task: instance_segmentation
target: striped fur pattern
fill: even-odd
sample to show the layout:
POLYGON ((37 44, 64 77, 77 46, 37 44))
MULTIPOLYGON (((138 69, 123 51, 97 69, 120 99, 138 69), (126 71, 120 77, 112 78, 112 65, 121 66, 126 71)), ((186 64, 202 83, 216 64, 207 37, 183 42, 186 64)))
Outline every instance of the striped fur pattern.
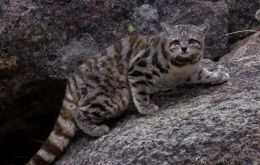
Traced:
POLYGON ((159 34, 151 36, 147 36, 137 35, 124 38, 118 41, 113 45, 103 50, 96 56, 87 60, 69 77, 61 111, 53 130, 48 138, 36 155, 29 161, 27 165, 42 165, 51 164, 62 152, 68 144, 70 139, 74 136, 78 129, 89 135, 95 137, 99 137, 108 133, 110 129, 104 122, 109 119, 116 117, 123 113, 127 106, 131 95, 138 111, 142 114, 150 114, 159 110, 158 106, 150 102, 150 93, 155 84, 166 82, 170 82, 174 84, 183 82, 192 83, 200 83, 219 84, 227 81, 229 77, 227 73, 221 72, 211 72, 201 66, 200 63, 203 55, 204 45, 204 39, 208 29, 208 25, 206 24, 200 26, 186 25, 182 25, 170 26, 166 23, 162 23, 163 32, 159 34))

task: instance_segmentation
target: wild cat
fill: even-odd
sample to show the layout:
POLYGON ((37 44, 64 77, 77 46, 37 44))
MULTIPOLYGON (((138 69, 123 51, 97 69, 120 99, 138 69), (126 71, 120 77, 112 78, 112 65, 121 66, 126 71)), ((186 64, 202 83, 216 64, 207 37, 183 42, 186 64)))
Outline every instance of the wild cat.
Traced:
POLYGON ((126 108, 129 102, 131 96, 136 107, 139 113, 144 114, 149 114, 159 111, 158 105, 151 103, 150 98, 151 89, 157 84, 166 81, 173 83, 196 83, 219 84, 229 80, 229 75, 224 72, 211 72, 199 64, 203 56, 205 37, 209 28, 209 24, 204 24, 200 26, 188 25, 179 25, 171 26, 165 23, 161 23, 163 32, 156 35, 149 36, 135 35, 124 38, 118 41, 113 45, 105 49, 96 56, 85 61, 68 79, 66 91, 61 110, 53 130, 38 152, 37 152, 26 165, 40 165, 51 164, 63 151, 68 144, 70 140, 75 134, 78 129, 89 135, 95 137, 99 137, 109 132, 110 128, 103 121, 119 116, 126 108))

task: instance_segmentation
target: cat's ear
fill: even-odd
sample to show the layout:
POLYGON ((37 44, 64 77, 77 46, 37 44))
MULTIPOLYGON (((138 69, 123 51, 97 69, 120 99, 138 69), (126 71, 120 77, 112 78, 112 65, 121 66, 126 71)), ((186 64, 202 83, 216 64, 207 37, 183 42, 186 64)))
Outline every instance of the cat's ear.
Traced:
POLYGON ((173 30, 171 26, 164 22, 161 22, 160 24, 163 30, 166 34, 170 34, 173 30))
POLYGON ((207 22, 199 26, 199 30, 205 35, 206 35, 210 27, 210 24, 207 22))

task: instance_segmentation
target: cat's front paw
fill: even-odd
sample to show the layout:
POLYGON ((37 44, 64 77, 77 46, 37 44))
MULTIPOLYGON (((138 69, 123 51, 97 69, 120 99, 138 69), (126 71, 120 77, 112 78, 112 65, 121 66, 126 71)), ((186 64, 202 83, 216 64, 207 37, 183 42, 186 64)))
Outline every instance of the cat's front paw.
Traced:
POLYGON ((138 111, 140 111, 138 112, 144 115, 152 114, 158 111, 159 111, 159 107, 157 105, 153 104, 149 104, 148 106, 144 107, 143 106, 140 110, 140 107, 138 111))
POLYGON ((99 137, 108 133, 110 129, 108 126, 104 125, 99 125, 101 126, 96 127, 93 131, 91 135, 91 136, 95 137, 99 137))
POLYGON ((212 84, 220 84, 225 82, 229 80, 230 77, 228 73, 224 72, 220 72, 216 75, 218 76, 214 79, 215 80, 210 83, 212 84))

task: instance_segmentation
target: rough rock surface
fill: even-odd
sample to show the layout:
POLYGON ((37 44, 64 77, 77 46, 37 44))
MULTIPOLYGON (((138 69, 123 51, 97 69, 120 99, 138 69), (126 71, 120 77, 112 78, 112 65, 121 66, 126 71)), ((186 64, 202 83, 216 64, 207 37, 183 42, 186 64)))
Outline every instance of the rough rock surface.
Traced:
POLYGON ((260 8, 256 11, 255 16, 255 17, 259 22, 260 20, 260 8))
MULTIPOLYGON (((183 5, 188 5, 186 1, 182 3, 175 1, 167 0, 159 2, 152 0, 109 0, 47 0, 43 1, 37 0, 0 0, 0 7, 0 116, 0 156, 0 164, 19 162, 25 162, 24 157, 30 157, 40 146, 40 144, 31 139, 43 140, 46 138, 59 108, 64 92, 64 84, 66 76, 71 72, 86 58, 96 53, 105 47, 115 42, 115 40, 134 33, 150 34, 160 32, 159 21, 171 21, 177 10, 170 10, 180 8, 184 11, 183 5), (25 153, 23 150, 24 146, 28 146, 25 153), (37 130, 45 130, 40 132, 37 130)), ((202 17, 213 18, 219 22, 218 27, 212 28, 209 35, 209 45, 216 45, 212 52, 219 51, 223 51, 224 47, 222 45, 227 41, 215 37, 220 31, 225 33, 227 24, 224 20, 226 11, 219 2, 215 6, 212 2, 209 7, 212 9, 216 6, 216 10, 210 12, 204 7, 200 9, 198 6, 208 2, 194 2, 189 4, 189 8, 202 17), (202 10, 206 10, 205 14, 202 10)), ((199 24, 205 21, 201 18, 197 23, 199 24)), ((212 58, 208 54, 207 58, 212 58)))
POLYGON ((154 7, 148 4, 144 4, 139 7, 136 7, 133 12, 132 16, 133 22, 134 20, 134 24, 138 29, 138 31, 148 34, 151 33, 158 33, 159 31, 158 25, 159 21, 159 16, 157 8, 152 8, 154 7))
MULTIPOLYGON (((256 29, 260 30, 260 23, 255 17, 255 15, 257 11, 260 7, 260 1, 258 0, 226 0, 229 9, 228 20, 228 27, 229 27, 228 31, 231 32, 243 30, 252 29, 256 29)), ((229 42, 232 43, 233 43, 239 40, 240 39, 244 38, 250 34, 251 33, 242 33, 230 36, 229 37, 229 42)))
POLYGON ((224 52, 228 50, 227 39, 222 35, 228 31, 227 27, 236 26, 236 21, 232 21, 232 15, 238 15, 242 22, 238 21, 240 28, 246 23, 248 27, 256 23, 249 23, 259 3, 259 0, 252 1, 234 0, 209 0, 205 1, 201 0, 185 0, 181 1, 173 0, 162 0, 158 1, 152 0, 75 0, 0 0, 0 7, 0 127, 0 164, 12 164, 24 162, 36 151, 41 144, 35 141, 45 139, 55 119, 56 114, 59 109, 64 91, 65 76, 77 67, 82 60, 94 54, 103 48, 113 43, 117 39, 121 38, 129 34, 137 33, 148 34, 160 32, 159 22, 164 21, 168 21, 174 24, 179 23, 190 23, 199 24, 205 21, 209 20, 212 26, 207 39, 207 48, 206 57, 213 59, 220 57, 224 52), (228 9, 233 10, 229 18, 226 14, 228 9), (239 13, 241 10, 243 14, 239 13))
MULTIPOLYGON (((142 116, 136 113, 132 112, 120 119, 115 125, 110 133, 100 138, 94 140, 84 135, 77 137, 61 159, 55 165, 76 164, 74 165, 95 164, 105 164, 109 165, 124 164, 128 165, 137 164, 147 164, 151 165, 162 164, 234 164, 244 164, 244 165, 260 163, 260 89, 259 87, 260 77, 259 73, 260 69, 260 49, 258 45, 260 44, 260 32, 237 45, 234 49, 222 62, 224 66, 217 69, 223 69, 230 73, 231 78, 229 82, 225 84, 217 86, 183 86, 179 87, 175 90, 169 90, 155 94, 153 100, 162 107, 160 112, 150 116, 142 116)), ((209 61, 204 62, 210 68, 216 68, 216 65, 209 61)))
POLYGON ((164 0, 162 1, 145 1, 113 0, 109 1, 103 0, 68 0, 64 1, 50 0, 45 1, 21 0, 2 0, 0 3, 0 38, 0 50, 1 56, 17 56, 17 64, 22 67, 31 66, 41 75, 60 79, 64 79, 69 72, 77 67, 79 63, 87 57, 95 54, 102 48, 114 43, 116 39, 118 39, 133 33, 137 33, 148 34, 160 32, 159 21, 173 21, 176 23, 186 23, 201 24, 205 21, 209 21, 212 26, 211 30, 208 36, 206 57, 212 59, 220 56, 225 52, 226 48, 227 39, 224 35, 227 31, 227 24, 226 17, 228 10, 224 0, 216 2, 200 1, 180 1, 182 2, 164 0))

